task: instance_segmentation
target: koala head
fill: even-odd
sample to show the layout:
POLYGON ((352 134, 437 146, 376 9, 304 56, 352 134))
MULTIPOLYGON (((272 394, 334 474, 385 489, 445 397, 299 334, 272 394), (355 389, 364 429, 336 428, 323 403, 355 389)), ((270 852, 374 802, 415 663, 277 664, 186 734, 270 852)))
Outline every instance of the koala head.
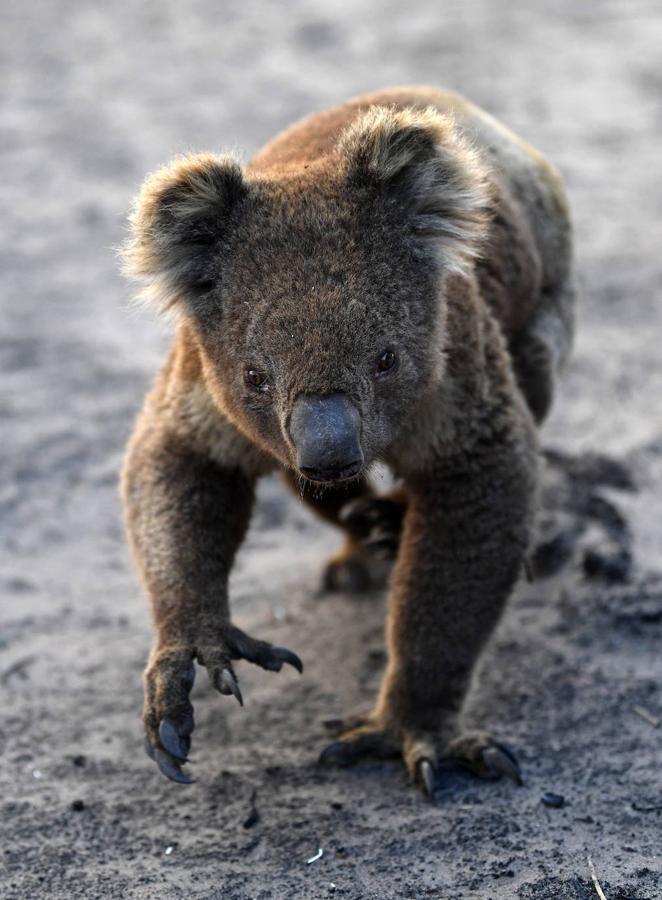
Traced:
POLYGON ((233 158, 201 155, 180 159, 148 178, 136 202, 132 220, 133 238, 124 250, 128 272, 146 281, 145 295, 186 320, 197 341, 207 386, 220 409, 247 436, 309 480, 329 483, 358 476, 369 464, 386 454, 403 427, 416 400, 444 377, 445 316, 444 285, 449 274, 465 274, 477 254, 489 215, 490 195, 485 171, 474 151, 457 135, 452 121, 435 111, 373 107, 350 122, 327 151, 290 164, 258 165, 244 169, 233 158))

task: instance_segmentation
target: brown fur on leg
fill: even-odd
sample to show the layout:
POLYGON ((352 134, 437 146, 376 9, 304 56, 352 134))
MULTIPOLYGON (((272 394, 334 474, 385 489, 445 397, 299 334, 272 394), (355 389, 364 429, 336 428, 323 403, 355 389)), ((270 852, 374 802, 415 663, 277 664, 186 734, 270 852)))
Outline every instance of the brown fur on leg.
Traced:
POLYGON ((477 772, 490 772, 490 753, 505 766, 499 747, 488 735, 482 745, 457 739, 457 723, 471 675, 482 648, 495 627, 520 572, 529 543, 537 495, 538 449, 532 417, 513 385, 513 376, 503 339, 489 313, 476 304, 474 321, 457 318, 458 307, 451 305, 449 326, 458 350, 449 350, 451 367, 459 354, 469 353, 476 361, 476 371, 462 378, 461 407, 449 398, 444 429, 454 440, 445 446, 441 433, 425 469, 407 478, 408 503, 392 586, 387 627, 388 664, 374 712, 359 730, 345 733, 325 761, 356 757, 356 740, 363 747, 373 743, 398 741, 412 777, 430 783, 437 754, 450 739, 455 757, 467 749, 466 763, 477 772), (474 401, 481 410, 475 416, 466 416, 466 404, 474 401), (432 755, 420 756, 423 748, 432 755))
POLYGON ((168 363, 169 370, 179 372, 182 380, 164 390, 160 384, 150 396, 131 440, 124 468, 122 485, 127 528, 138 567, 151 601, 156 632, 155 641, 144 676, 144 719, 148 752, 168 778, 185 783, 191 779, 180 770, 187 757, 194 724, 189 694, 194 682, 194 660, 205 666, 213 684, 221 694, 232 694, 243 703, 232 662, 242 658, 276 672, 286 662, 301 671, 302 665, 295 653, 249 637, 231 624, 227 592, 228 579, 234 556, 247 528, 253 501, 254 470, 260 463, 254 452, 242 452, 242 440, 229 423, 208 416, 208 402, 193 357, 184 368, 175 354, 168 363), (227 464, 221 466, 213 457, 222 452, 227 464))

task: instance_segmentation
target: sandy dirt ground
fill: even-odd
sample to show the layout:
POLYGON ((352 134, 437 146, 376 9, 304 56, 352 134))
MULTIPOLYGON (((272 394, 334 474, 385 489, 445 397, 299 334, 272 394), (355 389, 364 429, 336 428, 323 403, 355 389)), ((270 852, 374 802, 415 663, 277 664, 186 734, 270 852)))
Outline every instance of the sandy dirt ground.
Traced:
POLYGON ((662 415, 662 191, 662 11, 657 0, 618 2, 448 0, 257 3, 43 0, 18 5, 5 0, 1 8, 2 161, 0 383, 0 860, 0 895, 9 900, 32 898, 274 898, 591 900, 598 896, 586 859, 590 855, 607 900, 658 900, 662 895, 662 725, 662 654, 662 415), (241 148, 246 157, 290 119, 371 88, 413 81, 454 87, 491 110, 552 158, 566 177, 575 215, 582 302, 576 351, 543 438, 549 457, 537 578, 519 589, 485 657, 465 715, 508 739, 522 757, 526 786, 481 782, 451 768, 443 772, 433 804, 423 801, 394 761, 337 772, 317 768, 325 719, 369 706, 383 665, 383 595, 317 597, 320 565, 339 537, 310 517, 274 480, 263 482, 253 527, 233 576, 234 619, 249 632, 291 647, 305 659, 305 673, 270 674, 240 665, 245 709, 214 693, 201 676, 195 689, 194 786, 167 783, 142 751, 141 673, 151 639, 149 618, 123 538, 116 482, 122 451, 134 417, 168 343, 168 328, 132 307, 112 250, 123 240, 125 209, 145 173, 178 151, 241 148), (564 796, 562 809, 540 802, 546 790, 564 796))

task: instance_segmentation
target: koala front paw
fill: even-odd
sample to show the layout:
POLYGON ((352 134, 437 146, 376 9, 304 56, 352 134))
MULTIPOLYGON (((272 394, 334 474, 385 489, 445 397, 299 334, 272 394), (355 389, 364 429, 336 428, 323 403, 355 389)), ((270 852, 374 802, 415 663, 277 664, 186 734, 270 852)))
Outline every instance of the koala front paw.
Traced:
POLYGON ((402 757, 413 783, 419 783, 427 797, 432 797, 436 772, 437 747, 435 735, 387 724, 377 712, 364 716, 357 716, 344 720, 333 720, 328 724, 329 730, 335 735, 335 740, 324 748, 319 758, 319 763, 326 766, 347 767, 366 757, 380 759, 402 757))
POLYGON ((243 707, 243 698, 231 662, 243 659, 270 671, 279 671, 286 662, 302 674, 303 665, 299 657, 291 651, 251 637, 234 626, 228 625, 214 637, 157 647, 153 650, 144 675, 144 707, 143 718, 146 735, 145 750, 164 775, 175 782, 187 784, 194 780, 181 767, 187 762, 194 725, 193 707, 189 698, 195 679, 194 658, 206 668, 211 682, 221 694, 234 696, 243 707))
POLYGON ((432 799, 436 787, 439 757, 443 757, 466 768, 479 778, 494 779, 505 776, 519 785, 523 783, 519 764, 512 750, 485 732, 479 731, 465 733, 447 742, 442 741, 443 752, 439 753, 440 739, 439 734, 426 728, 420 729, 409 726, 399 727, 392 722, 388 724, 376 713, 344 720, 331 720, 328 725, 336 739, 324 748, 319 758, 319 764, 346 767, 366 757, 382 759, 401 757, 405 764, 412 782, 420 787, 427 798, 432 799))

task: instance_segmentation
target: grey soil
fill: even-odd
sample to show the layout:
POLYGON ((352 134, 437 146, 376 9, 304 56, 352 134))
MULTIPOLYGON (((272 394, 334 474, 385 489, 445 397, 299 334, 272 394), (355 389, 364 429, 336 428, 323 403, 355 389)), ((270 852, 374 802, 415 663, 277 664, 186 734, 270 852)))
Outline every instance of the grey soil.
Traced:
POLYGON ((607 900, 656 900, 662 896, 662 728, 651 723, 662 718, 662 529, 661 304, 662 14, 656 0, 624 2, 400 2, 229 4, 167 0, 99 4, 60 1, 2 5, 3 178, 0 503, 1 545, 0 895, 7 898, 376 898, 587 900, 597 897, 586 859, 591 856, 607 900), (271 481, 263 483, 253 529, 233 577, 234 620, 251 633, 289 646, 302 656, 307 669, 274 675, 240 665, 245 710, 209 689, 203 672, 195 689, 194 786, 180 787, 164 780, 141 750, 141 672, 150 642, 149 618, 124 544, 116 485, 122 450, 137 409, 167 343, 167 327, 130 308, 112 249, 122 241, 125 207, 145 172, 178 151, 243 147, 248 155, 290 119, 362 91, 403 82, 435 83, 460 90, 514 127, 555 161, 567 180, 575 215, 583 296, 576 352, 543 438, 550 455, 535 581, 522 584, 485 656, 466 719, 496 731, 520 753, 527 784, 483 783, 451 768, 443 771, 431 805, 410 788, 398 763, 369 763, 355 770, 321 771, 314 763, 324 740, 323 720, 369 706, 383 663, 383 597, 316 597, 320 564, 338 541, 271 481), (563 806, 542 803, 545 791, 564 797, 563 806))

